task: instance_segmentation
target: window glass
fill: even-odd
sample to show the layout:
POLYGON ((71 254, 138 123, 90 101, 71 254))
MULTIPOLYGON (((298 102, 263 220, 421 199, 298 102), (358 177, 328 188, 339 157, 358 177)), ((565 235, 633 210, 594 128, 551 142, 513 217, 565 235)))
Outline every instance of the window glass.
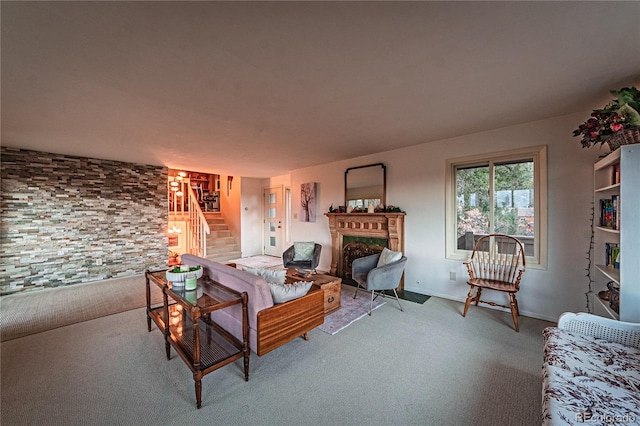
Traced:
MULTIPOLYGON (((534 170, 533 159, 525 162, 509 163, 495 165, 494 182, 495 192, 494 203, 495 221, 494 232, 515 236, 522 241, 535 238, 533 230, 534 222, 534 170)), ((529 256, 533 255, 533 249, 535 241, 531 244, 525 244, 530 248, 524 252, 529 256)))
POLYGON ((465 249, 465 236, 468 232, 472 235, 480 235, 489 233, 489 166, 468 167, 459 167, 455 176, 456 182, 456 193, 457 207, 456 212, 458 249, 465 249))
POLYGON ((480 236, 492 233, 501 233, 516 237, 524 244, 528 264, 546 265, 546 240, 541 239, 545 236, 546 212, 546 147, 536 147, 529 150, 517 150, 490 155, 448 160, 447 175, 448 188, 447 201, 447 258, 466 258, 480 236))

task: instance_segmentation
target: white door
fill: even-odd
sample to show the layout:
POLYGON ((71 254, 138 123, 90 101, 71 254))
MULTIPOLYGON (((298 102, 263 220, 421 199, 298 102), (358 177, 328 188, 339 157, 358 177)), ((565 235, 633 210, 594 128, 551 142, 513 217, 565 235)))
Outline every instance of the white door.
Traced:
POLYGON ((263 196, 265 209, 264 212, 264 254, 281 257, 283 252, 284 222, 284 214, 283 191, 282 187, 268 188, 264 190, 263 196))

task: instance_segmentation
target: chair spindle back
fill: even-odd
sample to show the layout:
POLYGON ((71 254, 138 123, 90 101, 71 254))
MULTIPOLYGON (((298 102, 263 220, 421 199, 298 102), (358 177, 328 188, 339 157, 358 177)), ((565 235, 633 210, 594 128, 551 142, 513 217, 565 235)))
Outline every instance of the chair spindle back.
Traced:
POLYGON ((476 243, 470 261, 471 270, 474 278, 495 280, 512 283, 518 286, 525 263, 524 251, 522 243, 517 239, 508 235, 498 234, 491 234, 480 238, 476 243))

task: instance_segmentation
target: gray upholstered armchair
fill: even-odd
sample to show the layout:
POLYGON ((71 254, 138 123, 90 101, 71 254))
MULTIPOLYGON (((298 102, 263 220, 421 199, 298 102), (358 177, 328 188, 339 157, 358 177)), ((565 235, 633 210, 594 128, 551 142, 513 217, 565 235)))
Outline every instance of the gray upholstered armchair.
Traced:
POLYGON ((355 300, 358 290, 361 286, 366 290, 371 292, 371 298, 369 315, 371 315, 373 301, 380 295, 385 296, 384 291, 392 289, 401 311, 403 310, 400 304, 396 290, 400 283, 407 259, 404 255, 398 260, 378 267, 377 264, 381 254, 372 255, 355 259, 352 263, 352 277, 358 284, 354 297, 355 300))
POLYGON ((295 244, 285 250, 282 257, 283 259, 283 266, 286 268, 294 268, 309 269, 315 271, 319 263, 321 253, 322 245, 315 243, 311 258, 310 260, 296 260, 295 244))

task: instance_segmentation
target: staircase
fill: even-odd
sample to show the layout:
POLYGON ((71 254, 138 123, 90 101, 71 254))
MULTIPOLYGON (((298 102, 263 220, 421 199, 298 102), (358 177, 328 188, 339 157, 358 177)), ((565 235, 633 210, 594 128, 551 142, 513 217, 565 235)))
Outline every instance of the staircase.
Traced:
POLYGON ((206 258, 210 260, 223 263, 229 260, 240 258, 241 254, 240 245, 237 237, 232 236, 228 226, 225 222, 224 218, 220 212, 203 212, 205 218, 210 228, 210 232, 206 238, 207 253, 206 258))

